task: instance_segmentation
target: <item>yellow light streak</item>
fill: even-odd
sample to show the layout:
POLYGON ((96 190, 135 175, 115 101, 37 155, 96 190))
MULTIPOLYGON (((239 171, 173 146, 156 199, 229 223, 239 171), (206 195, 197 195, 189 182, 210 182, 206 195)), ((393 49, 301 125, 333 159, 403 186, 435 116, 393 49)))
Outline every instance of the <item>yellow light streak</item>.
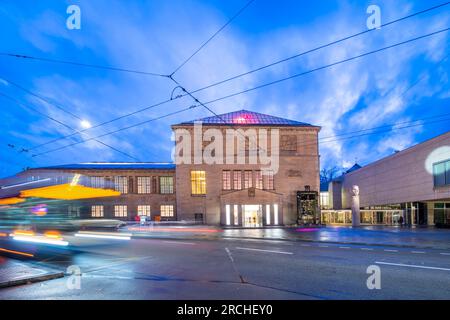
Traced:
POLYGON ((70 200, 84 199, 93 198, 106 197, 119 196, 120 192, 108 189, 103 189, 87 187, 79 185, 63 184, 59 185, 45 187, 26 190, 21 191, 20 196, 25 198, 32 197, 51 199, 70 200))

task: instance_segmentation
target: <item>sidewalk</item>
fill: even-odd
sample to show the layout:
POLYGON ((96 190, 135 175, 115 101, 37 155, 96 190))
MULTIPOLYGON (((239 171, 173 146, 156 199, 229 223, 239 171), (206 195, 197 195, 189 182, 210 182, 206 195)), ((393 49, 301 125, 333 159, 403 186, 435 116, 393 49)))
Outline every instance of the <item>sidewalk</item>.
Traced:
POLYGON ((48 280, 63 277, 65 273, 60 271, 40 266, 36 266, 29 262, 25 262, 0 256, 0 288, 11 286, 19 285, 28 283, 48 280))
POLYGON ((211 240, 225 238, 236 238, 278 240, 333 243, 340 244, 372 245, 414 248, 442 249, 450 250, 450 229, 425 228, 419 228, 375 226, 371 226, 354 228, 344 226, 313 228, 297 228, 285 227, 275 228, 241 229, 226 229, 210 226, 188 226, 173 228, 155 226, 151 228, 127 228, 135 237, 187 239, 202 239, 211 240))

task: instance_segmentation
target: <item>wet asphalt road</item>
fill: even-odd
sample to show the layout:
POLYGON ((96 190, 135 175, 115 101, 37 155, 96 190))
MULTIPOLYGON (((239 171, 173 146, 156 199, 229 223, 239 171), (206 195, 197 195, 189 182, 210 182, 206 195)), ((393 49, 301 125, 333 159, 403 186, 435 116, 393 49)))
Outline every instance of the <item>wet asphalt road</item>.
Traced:
POLYGON ((22 286, 0 289, 0 299, 236 299, 450 299, 450 252, 443 250, 400 248, 376 246, 341 245, 284 241, 238 239, 190 240, 148 239, 133 239, 129 241, 113 240, 103 240, 87 246, 81 251, 68 255, 53 255, 41 258, 32 262, 64 270, 71 265, 77 265, 81 270, 80 289, 69 289, 68 283, 75 284, 77 279, 68 277, 22 286), (381 289, 368 290, 366 283, 369 276, 366 272, 369 265, 378 265, 381 271, 381 289))

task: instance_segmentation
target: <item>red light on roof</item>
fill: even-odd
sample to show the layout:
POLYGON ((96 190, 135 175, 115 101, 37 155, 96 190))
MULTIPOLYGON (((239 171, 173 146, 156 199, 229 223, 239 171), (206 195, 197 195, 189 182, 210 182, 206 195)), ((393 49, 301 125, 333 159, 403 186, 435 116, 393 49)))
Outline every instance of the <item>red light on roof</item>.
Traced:
POLYGON ((244 124, 249 123, 253 123, 252 119, 253 120, 254 120, 251 115, 247 114, 243 114, 233 119, 234 124, 235 123, 244 124))

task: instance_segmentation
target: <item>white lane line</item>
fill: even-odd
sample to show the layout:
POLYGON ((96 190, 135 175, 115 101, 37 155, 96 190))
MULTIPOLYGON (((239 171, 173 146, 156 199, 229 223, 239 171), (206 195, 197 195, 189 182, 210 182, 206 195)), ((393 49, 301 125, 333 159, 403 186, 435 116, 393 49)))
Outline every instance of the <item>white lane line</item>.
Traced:
POLYGON ((439 253, 442 255, 450 255, 450 253, 439 253))
POLYGON ((317 247, 322 247, 327 248, 330 246, 326 245, 320 245, 317 247))
POLYGON ((285 254, 291 255, 294 253, 290 252, 281 251, 271 250, 262 249, 250 248, 241 247, 237 247, 234 249, 243 250, 255 251, 264 252, 272 253, 285 254))
POLYGON ((362 250, 373 251, 373 249, 371 248, 359 248, 362 250))
POLYGON ((261 240, 257 239, 242 239, 240 240, 251 242, 271 243, 280 243, 286 245, 292 245, 292 243, 288 243, 285 241, 280 240, 262 239, 261 240))
POLYGON ((388 249, 384 249, 384 251, 389 252, 398 252, 398 250, 388 249))
POLYGON ((166 243, 181 244, 190 245, 194 245, 196 244, 192 242, 188 242, 174 241, 162 241, 166 243))
POLYGON ((234 260, 229 249, 227 248, 225 248, 225 252, 226 251, 228 256, 232 263, 233 262, 234 264, 234 260))
POLYGON ((232 241, 240 241, 251 242, 270 243, 274 243, 286 245, 292 246, 293 244, 288 242, 288 241, 279 240, 263 239, 249 239, 231 238, 224 238, 225 240, 232 241))
POLYGON ((377 261, 374 263, 378 264, 387 265, 398 266, 416 268, 428 269, 437 270, 450 271, 450 268, 435 267, 425 266, 416 265, 412 265, 397 263, 379 262, 377 261))
POLYGON ((425 254, 425 252, 421 251, 411 251, 411 253, 418 254, 425 254))
POLYGON ((350 249, 350 247, 341 246, 338 248, 343 249, 350 249))

